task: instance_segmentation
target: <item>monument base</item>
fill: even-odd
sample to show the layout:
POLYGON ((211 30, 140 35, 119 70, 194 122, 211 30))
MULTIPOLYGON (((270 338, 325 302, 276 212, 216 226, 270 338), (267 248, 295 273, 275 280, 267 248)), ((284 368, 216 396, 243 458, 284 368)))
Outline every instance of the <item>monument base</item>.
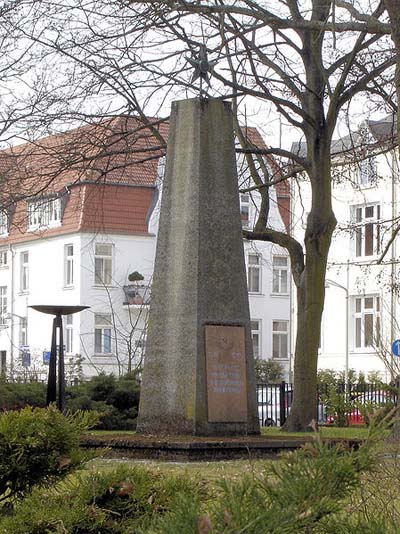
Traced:
MULTIPOLYGON (((278 454, 295 450, 312 441, 314 437, 289 437, 279 438, 260 436, 206 438, 182 436, 154 436, 122 435, 118 437, 86 436, 82 441, 81 445, 86 448, 95 449, 104 449, 103 457, 110 458, 118 458, 149 459, 167 461, 209 461, 243 459, 270 458, 276 458, 278 454)), ((345 441, 349 448, 355 448, 360 445, 360 441, 354 440, 345 441)))
POLYGON ((141 435, 175 435, 198 436, 242 436, 259 435, 259 428, 256 426, 249 427, 246 423, 221 423, 199 422, 194 427, 192 421, 183 420, 178 420, 175 416, 171 419, 165 418, 161 419, 152 418, 147 421, 142 417, 138 431, 141 435))

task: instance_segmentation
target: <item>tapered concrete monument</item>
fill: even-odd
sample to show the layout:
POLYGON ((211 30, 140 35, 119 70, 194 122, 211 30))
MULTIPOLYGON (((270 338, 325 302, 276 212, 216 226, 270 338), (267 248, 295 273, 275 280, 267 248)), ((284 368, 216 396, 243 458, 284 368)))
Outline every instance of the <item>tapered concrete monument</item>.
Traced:
POLYGON ((199 98, 172 103, 167 155, 152 292, 147 343, 138 420, 138 432, 154 434, 231 435, 258 434, 259 429, 246 278, 240 212, 231 104, 215 99, 199 98))

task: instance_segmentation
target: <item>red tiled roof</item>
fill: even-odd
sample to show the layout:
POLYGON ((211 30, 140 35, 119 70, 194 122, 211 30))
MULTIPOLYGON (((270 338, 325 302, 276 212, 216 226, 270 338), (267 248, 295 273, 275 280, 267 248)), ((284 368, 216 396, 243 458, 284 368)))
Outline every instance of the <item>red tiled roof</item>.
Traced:
POLYGON ((84 231, 98 231, 111 232, 121 234, 146 234, 147 230, 146 217, 154 192, 151 188, 142 188, 122 187, 107 185, 100 187, 96 184, 87 184, 85 187, 85 198, 83 204, 82 217, 80 221, 79 230, 84 231))
MULTIPOLYGON (((165 144, 145 125, 138 118, 121 116, 116 118, 105 120, 96 124, 88 125, 57 135, 50 136, 35 142, 26 143, 0 152, 0 173, 11 187, 1 187, 0 195, 11 194, 11 188, 14 196, 39 194, 43 191, 61 191, 65 186, 88 181, 149 185, 153 183, 157 166, 157 160, 165 151, 165 144)), ((149 123, 153 124, 154 131, 165 137, 168 130, 167 123, 150 119, 149 123)))
MULTIPOLYGON (((75 231, 98 231, 124 233, 147 233, 146 215, 151 202, 159 157, 165 154, 168 131, 168 121, 150 118, 143 122, 138 117, 120 116, 74 129, 64 133, 47 137, 35 142, 26 143, 0 152, 0 174, 2 181, 0 188, 0 204, 5 207, 16 205, 9 240, 18 241, 41 237, 44 232, 26 232, 26 199, 52 193, 67 195, 62 227, 46 229, 46 236, 75 231)), ((253 144, 260 148, 266 148, 263 140, 256 128, 245 128, 244 132, 253 144)), ((275 162, 269 158, 275 167, 275 162)))

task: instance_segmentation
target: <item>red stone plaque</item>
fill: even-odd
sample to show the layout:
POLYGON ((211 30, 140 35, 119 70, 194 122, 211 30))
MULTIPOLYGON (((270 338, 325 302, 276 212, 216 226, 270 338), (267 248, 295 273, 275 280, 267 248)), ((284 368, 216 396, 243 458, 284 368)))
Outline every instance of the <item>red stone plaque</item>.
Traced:
POLYGON ((208 399, 208 422, 247 422, 247 393, 245 343, 245 329, 241 326, 205 325, 206 364, 208 399))

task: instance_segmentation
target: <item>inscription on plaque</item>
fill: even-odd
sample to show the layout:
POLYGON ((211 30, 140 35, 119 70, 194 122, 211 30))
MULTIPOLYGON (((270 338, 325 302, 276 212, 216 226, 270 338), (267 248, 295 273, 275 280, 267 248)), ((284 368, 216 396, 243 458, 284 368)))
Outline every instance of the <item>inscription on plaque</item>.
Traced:
POLYGON ((241 326, 205 325, 206 362, 208 403, 208 422, 247 422, 247 404, 245 338, 245 329, 241 326))

